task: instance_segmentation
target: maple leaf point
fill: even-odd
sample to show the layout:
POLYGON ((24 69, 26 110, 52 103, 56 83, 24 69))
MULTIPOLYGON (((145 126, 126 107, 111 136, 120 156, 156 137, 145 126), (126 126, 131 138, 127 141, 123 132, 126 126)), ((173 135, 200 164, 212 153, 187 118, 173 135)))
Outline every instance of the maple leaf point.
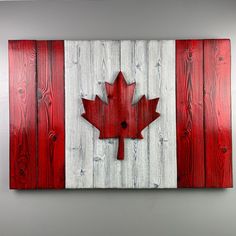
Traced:
POLYGON ((95 100, 90 100, 82 98, 82 100, 85 111, 82 115, 85 119, 97 128, 100 132, 99 139, 118 138, 119 142, 117 158, 119 161, 124 159, 124 138, 142 139, 143 137, 141 131, 160 116, 156 109, 159 99, 159 98, 152 99, 148 100, 144 94, 137 103, 133 104, 132 103, 136 83, 127 84, 127 83, 121 71, 120 71, 117 76, 113 84, 105 83, 106 92, 107 92, 108 103, 104 102, 100 97, 96 95, 95 100))

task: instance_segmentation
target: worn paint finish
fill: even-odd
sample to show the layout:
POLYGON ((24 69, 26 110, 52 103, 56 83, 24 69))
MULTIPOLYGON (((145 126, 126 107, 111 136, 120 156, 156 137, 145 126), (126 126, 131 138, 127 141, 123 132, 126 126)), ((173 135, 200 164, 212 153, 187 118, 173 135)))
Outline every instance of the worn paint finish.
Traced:
POLYGON ((64 119, 65 115, 64 110, 64 41, 37 41, 36 47, 37 49, 37 101, 38 105, 37 112, 38 130, 37 134, 38 152, 38 188, 52 188, 59 189, 65 187, 65 136, 64 119))
POLYGON ((176 40, 176 58, 177 110, 177 139, 178 161, 178 187, 232 187, 232 148, 231 125, 230 70, 230 44, 229 40, 176 40))
MULTIPOLYGON (((93 74, 94 82, 94 86, 93 93, 87 98, 94 99, 96 93, 103 101, 107 101, 107 95, 105 89, 105 82, 113 83, 117 72, 120 68, 120 46, 119 41, 101 40, 90 41, 91 45, 92 55, 92 62, 91 69, 93 74)), ((93 129, 94 137, 93 143, 94 147, 94 152, 93 161, 94 165, 93 174, 93 184, 94 188, 121 188, 121 163, 116 160, 116 156, 118 144, 117 139, 113 139, 99 140, 99 131, 95 128, 93 129)))
POLYGON ((149 57, 148 62, 149 66, 148 85, 148 95, 150 99, 154 97, 159 97, 158 111, 161 115, 158 121, 151 124, 149 128, 149 137, 148 144, 149 142, 150 176, 150 181, 149 186, 152 188, 176 188, 177 184, 177 173, 176 134, 176 92, 175 69, 175 40, 160 40, 162 41, 150 40, 148 52, 149 57))
POLYGON ((9 41, 10 96, 10 187, 14 189, 63 188, 170 188, 180 187, 232 187, 232 150, 230 84, 230 41, 217 39, 219 40, 124 40, 118 41, 106 40, 84 41, 37 41, 31 40, 9 41), (108 101, 107 96, 111 93, 109 85, 107 94, 105 83, 113 84, 118 71, 122 71, 128 84, 137 83, 132 103, 137 103, 142 95, 146 95, 147 99, 160 98, 156 111, 162 115, 142 131, 143 139, 124 139, 124 161, 117 160, 118 140, 113 138, 104 140, 99 139, 99 131, 81 116, 85 111, 81 99, 94 100, 96 93, 104 101, 108 101))
POLYGON ((9 41, 10 88, 10 184, 10 188, 19 189, 54 188, 52 189, 64 188, 65 184, 65 176, 64 133, 65 135, 64 126, 64 41, 31 41, 21 40, 19 41, 9 41))
POLYGON ((99 139, 118 138, 118 143, 117 160, 124 160, 124 139, 128 138, 139 139, 144 139, 141 133, 143 129, 160 116, 160 114, 155 111, 158 103, 158 98, 147 100, 144 94, 136 104, 132 104, 132 101, 135 87, 135 83, 127 84, 123 75, 122 72, 119 72, 116 79, 113 84, 105 82, 106 92, 107 92, 108 102, 104 102, 97 94, 95 100, 91 100, 83 98, 82 99, 85 111, 82 116, 100 131, 99 139))
POLYGON ((93 77, 91 73, 91 50, 89 41, 65 41, 65 111, 66 147, 66 188, 93 188, 93 156, 94 152, 93 139, 93 129, 81 116, 83 109, 84 111, 81 98, 87 96, 94 85, 93 77))
POLYGON ((177 88, 176 99, 176 106, 177 110, 176 114, 177 120, 177 143, 178 165, 178 187, 205 187, 205 164, 204 141, 204 126, 203 119, 204 115, 203 100, 203 40, 176 40, 176 84, 177 88))
POLYGON ((205 124, 205 137, 206 181, 206 187, 216 187, 224 188, 233 186, 232 179, 232 144, 231 121, 231 88, 230 84, 231 80, 230 75, 231 71, 230 44, 230 40, 204 40, 204 108, 205 114, 204 118, 205 124))
POLYGON ((37 187, 37 136, 37 119, 36 88, 36 75, 35 71, 36 65, 36 41, 9 41, 9 66, 10 88, 10 189, 33 189, 37 187))
MULTIPOLYGON (((154 83, 155 77, 148 78, 151 73, 149 70, 148 58, 152 51, 149 47, 150 41, 138 40, 136 41, 66 41, 66 78, 66 104, 74 101, 74 105, 66 105, 66 127, 67 142, 66 147, 67 153, 66 160, 67 164, 66 173, 67 179, 66 181, 69 188, 85 187, 89 188, 91 186, 86 184, 79 184, 80 177, 74 174, 76 170, 81 169, 81 165, 78 160, 89 156, 93 162, 92 173, 93 171, 93 187, 98 188, 156 188, 157 186, 164 187, 176 187, 176 164, 175 139, 175 113, 172 112, 175 110, 175 83, 174 79, 175 65, 174 61, 175 55, 175 48, 174 41, 165 41, 162 43, 158 41, 161 45, 160 49, 163 54, 163 64, 168 67, 168 72, 163 72, 163 78, 166 80, 161 83, 166 90, 162 94, 168 105, 162 107, 165 116, 169 115, 168 121, 169 125, 163 121, 161 126, 156 126, 156 130, 160 130, 169 138, 163 149, 167 150, 168 155, 162 156, 155 153, 150 154, 149 136, 149 128, 144 129, 142 133, 144 137, 141 141, 125 139, 125 159, 121 162, 116 160, 116 154, 118 150, 118 141, 113 139, 107 140, 98 140, 98 130, 94 128, 86 122, 86 130, 79 132, 82 137, 87 137, 80 132, 91 133, 93 136, 93 152, 89 155, 86 146, 82 144, 81 147, 83 154, 78 153, 75 148, 78 143, 79 131, 75 132, 75 127, 80 126, 81 118, 75 118, 76 112, 70 110, 76 105, 75 101, 78 101, 79 97, 77 92, 74 96, 69 88, 73 89, 78 91, 79 84, 69 84, 76 80, 85 81, 80 78, 78 73, 83 67, 87 67, 88 78, 85 83, 90 83, 90 92, 86 89, 86 97, 82 96, 79 98, 94 99, 96 93, 106 102, 105 82, 113 83, 116 74, 121 70, 123 73, 128 84, 136 82, 137 88, 134 95, 133 103, 138 101, 143 94, 149 97, 148 93, 154 83), (152 171, 153 175, 157 175, 153 168, 160 169, 161 182, 157 184, 150 184, 150 155, 152 155, 152 160, 159 159, 159 162, 152 162, 158 166, 161 162, 162 167, 156 166, 152 166, 152 171), (88 60, 80 59, 74 59, 82 56, 83 52, 88 55, 84 56, 88 60), (73 60, 79 61, 80 65, 76 68, 73 64, 73 60), (75 48, 71 45, 79 45, 79 52, 75 53, 75 48), (170 100, 166 96, 173 91, 173 95, 170 100), (76 126, 71 124, 71 119, 75 120, 72 123, 78 122, 76 126), (71 135, 77 136, 76 141, 71 135), (88 50, 84 49, 87 47, 91 48, 88 50), (118 69, 115 72, 114 67, 118 69), (76 95, 77 98, 71 98, 76 95), (172 145, 168 147, 169 142, 172 145), (172 147, 172 151, 168 151, 172 147), (165 167, 167 171, 165 174, 165 167)), ((162 142, 156 134, 152 139, 157 142, 162 142)))

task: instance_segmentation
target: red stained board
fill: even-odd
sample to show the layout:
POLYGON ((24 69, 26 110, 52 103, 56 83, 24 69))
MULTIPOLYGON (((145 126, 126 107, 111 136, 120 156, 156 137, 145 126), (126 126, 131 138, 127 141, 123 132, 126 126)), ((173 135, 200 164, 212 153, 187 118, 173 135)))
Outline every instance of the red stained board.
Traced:
POLYGON ((231 122, 231 92, 230 79, 231 69, 230 46, 230 40, 204 40, 204 83, 205 93, 204 97, 205 117, 205 152, 206 158, 206 187, 232 187, 232 145, 231 122))
POLYGON ((15 189, 31 189, 37 187, 37 180, 38 176, 37 171, 37 156, 36 152, 37 148, 37 115, 36 92, 36 52, 35 48, 36 44, 35 41, 10 41, 9 46, 9 65, 10 69, 9 73, 10 79, 10 150, 10 188, 15 189))
POLYGON ((38 113, 38 188, 64 188, 65 176, 65 147, 64 114, 64 46, 64 41, 37 41, 37 91, 38 113))
POLYGON ((177 130, 177 155, 178 183, 178 187, 205 187, 205 169, 204 146, 204 137, 203 114, 204 113, 203 106, 203 40, 176 40, 176 102, 177 110, 176 114, 177 130))
POLYGON ((230 40, 176 40, 176 88, 177 148, 178 187, 220 187, 218 188, 232 187, 232 148, 231 125, 230 60, 230 40))
POLYGON ((64 41, 9 41, 10 90, 10 188, 15 189, 56 188, 64 188, 65 184, 65 180, 64 131, 64 41))

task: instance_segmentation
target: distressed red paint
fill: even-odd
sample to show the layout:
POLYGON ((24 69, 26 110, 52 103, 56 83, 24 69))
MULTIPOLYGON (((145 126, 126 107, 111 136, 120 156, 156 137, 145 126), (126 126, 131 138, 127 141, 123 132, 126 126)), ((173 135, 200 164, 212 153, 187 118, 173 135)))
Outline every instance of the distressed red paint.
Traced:
POLYGON ((177 128, 177 152, 178 174, 178 187, 220 187, 218 188, 232 187, 232 143, 231 124, 230 61, 230 40, 176 40, 176 82, 177 88, 176 92, 177 128))
POLYGON ((231 80, 230 76, 231 72, 230 44, 230 40, 204 40, 204 87, 205 91, 204 95, 205 125, 205 137, 206 171, 206 187, 217 187, 224 188, 233 186, 232 169, 232 144, 231 121, 231 80))
POLYGON ((59 188, 64 188, 65 184, 65 157, 64 150, 65 146, 64 135, 65 135, 64 126, 64 41, 46 41, 20 40, 18 41, 9 41, 9 56, 10 78, 10 188, 14 189, 59 188))
POLYGON ((119 143, 117 159, 122 160, 124 159, 124 138, 142 139, 143 137, 141 131, 152 122, 161 115, 155 111, 158 103, 159 98, 148 100, 144 95, 136 104, 132 104, 132 101, 135 87, 135 83, 129 84, 128 86, 121 71, 119 73, 114 83, 114 84, 105 83, 108 99, 108 103, 103 102, 100 98, 96 95, 95 101, 88 100, 83 98, 83 104, 85 109, 85 113, 81 115, 98 129, 100 130, 100 139, 113 138, 119 138, 119 143))
POLYGON ((9 41, 9 55, 10 99, 10 189, 33 189, 37 187, 37 156, 36 152, 37 148, 37 119, 36 88, 36 75, 35 71, 36 65, 36 45, 35 41, 21 40, 23 41, 9 41))
POLYGON ((203 105, 203 40, 176 40, 176 98, 177 146, 177 157, 178 183, 178 187, 205 187, 205 168, 204 145, 204 129, 203 118, 204 114, 203 105))
POLYGON ((38 136, 37 134, 38 142, 38 188, 53 188, 57 189, 64 188, 65 184, 65 134, 64 121, 65 117, 64 104, 64 42, 55 40, 56 41, 37 41, 37 93, 38 115, 38 136))

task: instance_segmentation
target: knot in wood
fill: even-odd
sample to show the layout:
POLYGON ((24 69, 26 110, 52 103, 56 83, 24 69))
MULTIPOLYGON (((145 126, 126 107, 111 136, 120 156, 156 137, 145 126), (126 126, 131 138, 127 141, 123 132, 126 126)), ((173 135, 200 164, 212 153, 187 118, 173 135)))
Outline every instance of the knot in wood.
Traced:
POLYGON ((126 129, 128 125, 126 121, 122 121, 121 123, 121 127, 124 129, 126 129))

